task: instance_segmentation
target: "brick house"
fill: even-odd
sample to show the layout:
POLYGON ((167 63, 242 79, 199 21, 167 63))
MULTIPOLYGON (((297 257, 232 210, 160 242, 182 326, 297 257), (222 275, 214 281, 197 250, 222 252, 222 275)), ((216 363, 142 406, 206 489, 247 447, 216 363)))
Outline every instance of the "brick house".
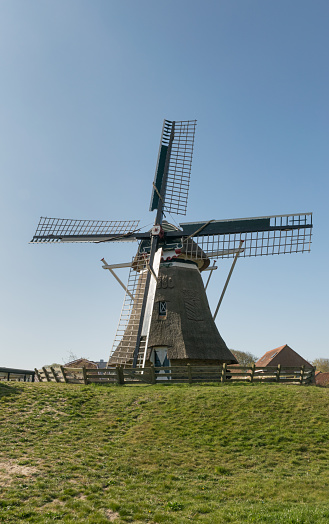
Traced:
POLYGON ((255 364, 257 368, 258 367, 276 366, 280 364, 280 365, 289 367, 292 366, 300 367, 304 365, 306 369, 311 369, 314 367, 312 365, 286 344, 282 346, 266 352, 255 364))
POLYGON ((329 372, 325 372, 317 371, 315 375, 315 381, 316 385, 323 386, 329 386, 329 372))

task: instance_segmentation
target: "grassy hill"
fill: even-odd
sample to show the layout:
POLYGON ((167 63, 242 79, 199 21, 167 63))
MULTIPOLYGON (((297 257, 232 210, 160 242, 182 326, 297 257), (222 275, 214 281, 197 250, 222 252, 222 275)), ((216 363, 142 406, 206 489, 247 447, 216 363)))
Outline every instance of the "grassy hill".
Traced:
POLYGON ((47 383, 38 384, 0 383, 0 522, 18 522, 159 523, 284 523, 329 523, 329 389, 271 384, 246 385, 236 384, 188 386, 85 386, 47 383))

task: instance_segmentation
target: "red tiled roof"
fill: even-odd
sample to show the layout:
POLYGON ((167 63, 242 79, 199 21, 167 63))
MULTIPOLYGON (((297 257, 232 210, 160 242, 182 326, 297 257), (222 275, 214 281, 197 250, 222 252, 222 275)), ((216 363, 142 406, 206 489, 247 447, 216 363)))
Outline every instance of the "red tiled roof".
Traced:
POLYGON ((327 386, 329 386, 329 372, 318 372, 315 377, 315 379, 316 385, 327 386))
POLYGON ((283 348, 287 347, 287 344, 272 350, 266 352, 256 363, 256 367, 263 367, 267 366, 270 362, 283 348))
POLYGON ((264 354, 256 363, 256 367, 264 367, 268 366, 275 365, 275 366, 280 363, 287 366, 292 366, 296 365, 300 366, 303 365, 309 368, 314 367, 300 355, 289 346, 286 343, 285 345, 269 351, 264 354), (282 355, 279 354, 283 351, 282 355))
POLYGON ((65 367, 83 367, 83 366, 87 368, 97 368, 97 364, 96 363, 85 358, 82 357, 78 359, 65 364, 65 367))

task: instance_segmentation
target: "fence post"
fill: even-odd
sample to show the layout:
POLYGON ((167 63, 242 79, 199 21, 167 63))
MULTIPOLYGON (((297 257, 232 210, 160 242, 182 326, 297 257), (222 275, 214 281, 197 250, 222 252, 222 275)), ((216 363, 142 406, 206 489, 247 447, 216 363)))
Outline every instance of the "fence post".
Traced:
POLYGON ((153 363, 151 363, 150 368, 151 380, 151 384, 156 384, 156 378, 155 371, 153 363))
POLYGON ((42 367, 42 369, 45 375, 47 381, 50 382, 51 380, 49 377, 48 371, 47 371, 45 367, 42 367))
POLYGON ((253 381, 255 370, 255 363, 252 364, 250 379, 251 384, 253 381))
POLYGON ((68 381, 66 376, 64 367, 62 366, 60 366, 61 372, 65 383, 69 382, 68 381))
POLYGON ((120 381, 120 377, 119 366, 116 366, 115 370, 116 372, 117 384, 118 384, 122 383, 120 381))
POLYGON ((187 363, 187 367, 188 377, 189 384, 192 384, 192 371, 190 363, 187 363))
POLYGON ((227 367, 226 363, 223 363, 221 374, 221 382, 225 382, 226 380, 226 365, 227 367))
POLYGON ((39 382, 42 382, 41 374, 40 376, 38 369, 37 371, 37 368, 34 368, 34 370, 39 382))
POLYGON ((305 365, 303 365, 301 366, 300 381, 300 385, 304 384, 303 383, 304 373, 305 369, 305 365))
POLYGON ((315 381, 315 373, 316 369, 314 366, 311 371, 311 373, 309 379, 309 383, 314 383, 315 381))
POLYGON ((116 367, 117 383, 121 385, 125 384, 124 383, 124 379, 123 368, 119 367, 121 366, 116 366, 116 367))
POLYGON ((50 365, 50 369, 53 375, 56 382, 59 382, 59 380, 56 373, 55 372, 54 368, 51 366, 50 365))
POLYGON ((276 381, 277 382, 281 381, 280 380, 281 368, 281 364, 278 364, 277 372, 276 381))
POLYGON ((87 384, 88 384, 86 369, 85 365, 84 367, 83 365, 82 370, 83 378, 85 386, 87 384))

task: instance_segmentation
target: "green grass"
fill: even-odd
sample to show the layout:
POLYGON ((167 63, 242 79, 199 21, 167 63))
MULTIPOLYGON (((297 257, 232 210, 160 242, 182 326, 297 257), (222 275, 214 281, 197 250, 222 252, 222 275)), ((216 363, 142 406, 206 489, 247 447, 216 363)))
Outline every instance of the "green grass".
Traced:
POLYGON ((127 523, 229 523, 316 524, 329 522, 329 389, 271 384, 250 385, 238 384, 182 386, 88 386, 57 384, 0 383, 0 522, 127 523))

